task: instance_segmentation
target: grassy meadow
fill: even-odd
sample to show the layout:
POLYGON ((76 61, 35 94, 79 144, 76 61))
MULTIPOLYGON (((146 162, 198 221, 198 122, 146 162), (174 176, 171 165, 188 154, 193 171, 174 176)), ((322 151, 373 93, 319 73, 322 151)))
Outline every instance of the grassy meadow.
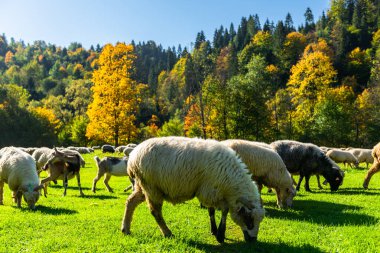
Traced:
MULTIPOLYGON (((114 188, 114 193, 107 192, 102 179, 98 182, 96 195, 91 192, 92 181, 96 174, 96 166, 93 158, 94 154, 85 154, 86 167, 81 169, 81 180, 85 197, 80 197, 75 178, 70 180, 66 198, 62 196, 63 192, 62 181, 58 181, 57 185, 52 184, 48 189, 48 198, 41 196, 35 211, 29 210, 24 201, 21 210, 13 203, 8 185, 5 184, 4 205, 0 207, 0 252, 164 252, 306 252, 310 253, 327 252, 380 252, 380 174, 374 176, 367 191, 363 190, 362 185, 366 170, 363 164, 358 170, 341 166, 346 172, 344 183, 336 193, 330 193, 328 185, 322 190, 318 190, 315 176, 311 180, 311 189, 315 191, 309 194, 302 188, 295 198, 293 210, 282 210, 277 208, 275 195, 262 190, 266 215, 261 225, 257 244, 247 244, 239 227, 229 218, 227 222, 226 242, 221 246, 210 233, 208 213, 206 209, 202 209, 196 199, 174 206, 166 202, 163 208, 163 214, 169 227, 174 234, 174 238, 165 238, 161 236, 158 226, 144 203, 136 208, 131 227, 132 234, 128 236, 123 235, 120 230, 126 199, 131 192, 124 193, 123 189, 130 184, 127 178, 111 177, 110 186, 114 188)), ((219 223, 220 212, 216 212, 219 223)), ((97 156, 104 156, 97 151, 97 156)))

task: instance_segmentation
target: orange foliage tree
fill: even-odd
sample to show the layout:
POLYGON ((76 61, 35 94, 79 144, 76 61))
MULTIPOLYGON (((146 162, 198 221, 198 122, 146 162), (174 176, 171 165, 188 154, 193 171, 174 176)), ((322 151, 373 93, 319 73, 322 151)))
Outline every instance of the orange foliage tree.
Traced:
POLYGON ((121 142, 130 142, 137 134, 137 128, 135 125, 136 114, 138 106, 141 101, 140 94, 145 85, 137 83, 131 76, 133 72, 133 64, 136 57, 133 51, 133 46, 119 43, 114 46, 110 44, 105 45, 99 57, 98 64, 99 68, 94 71, 92 80, 94 84, 92 88, 93 94, 93 100, 88 109, 87 114, 89 118, 89 122, 86 132, 86 136, 90 139, 111 143, 117 146, 121 142))

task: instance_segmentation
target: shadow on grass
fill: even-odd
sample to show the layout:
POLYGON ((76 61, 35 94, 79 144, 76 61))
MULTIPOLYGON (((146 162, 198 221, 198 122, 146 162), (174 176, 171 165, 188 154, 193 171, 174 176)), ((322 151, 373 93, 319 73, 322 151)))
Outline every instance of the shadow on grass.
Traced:
POLYGON ((79 213, 75 210, 67 209, 65 208, 53 207, 38 205, 36 205, 36 212, 40 212, 46 215, 57 215, 68 214, 72 214, 79 213))
MULTIPOLYGON (((56 184, 56 186, 53 182, 48 188, 49 188, 49 187, 58 189, 60 188, 64 189, 64 187, 60 184, 56 184)), ((68 186, 67 189, 72 189, 79 190, 78 186, 68 186)), ((84 190, 89 190, 92 188, 88 187, 81 187, 83 191, 84 190)))
POLYGON ((80 198, 94 199, 98 199, 102 200, 109 199, 116 199, 119 197, 115 196, 106 195, 96 194, 88 194, 90 195, 85 195, 82 197, 80 198))
POLYGON ((212 245, 198 242, 194 241, 188 241, 188 244, 202 251, 209 252, 240 252, 269 252, 273 253, 280 252, 286 252, 299 253, 303 252, 314 253, 319 253, 324 252, 319 249, 313 246, 309 245, 304 245, 299 247, 291 246, 287 245, 283 243, 272 243, 258 242, 254 243, 238 242, 226 243, 218 245, 212 245))
POLYGON ((360 194, 365 195, 379 195, 380 197, 380 189, 372 189, 366 190, 363 188, 341 188, 343 189, 339 189, 337 193, 339 194, 346 195, 356 195, 360 194))
POLYGON ((339 226, 340 225, 361 225, 376 224, 379 220, 375 217, 364 214, 353 213, 349 212, 344 212, 350 210, 354 211, 362 209, 362 207, 357 206, 340 204, 328 202, 309 200, 294 200, 292 209, 288 211, 285 210, 275 209, 268 206, 266 208, 266 215, 269 217, 292 220, 305 221, 318 224, 339 226))

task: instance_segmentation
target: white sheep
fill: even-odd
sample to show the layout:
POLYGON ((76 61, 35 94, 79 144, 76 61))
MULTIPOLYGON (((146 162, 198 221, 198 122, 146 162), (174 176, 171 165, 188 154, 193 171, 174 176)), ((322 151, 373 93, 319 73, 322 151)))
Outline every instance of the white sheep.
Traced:
POLYGON ((374 174, 380 171, 380 141, 378 144, 374 146, 371 153, 374 160, 372 165, 370 169, 368 171, 365 177, 365 179, 363 185, 364 189, 368 189, 368 186, 371 179, 374 174))
POLYGON ((356 167, 358 167, 359 163, 357 158, 352 154, 350 152, 338 149, 332 149, 328 151, 327 150, 326 156, 327 156, 335 162, 338 163, 343 163, 345 167, 347 162, 351 168, 353 164, 356 167))
POLYGON ((21 199, 23 195, 25 201, 30 209, 35 209, 35 205, 39 198, 40 194, 39 190, 41 189, 40 185, 40 181, 37 173, 35 160, 31 156, 25 152, 21 150, 14 147, 5 147, 0 150, 0 204, 3 205, 3 191, 4 183, 8 183, 9 187, 13 192, 14 201, 16 202, 18 207, 21 207, 21 199))
POLYGON ((263 185, 267 186, 269 188, 274 188, 277 195, 277 204, 280 208, 291 207, 296 191, 294 187, 292 178, 280 156, 272 149, 269 144, 263 145, 260 143, 243 140, 228 140, 220 142, 236 151, 248 168, 252 174, 252 179, 255 180, 258 185, 260 193, 263 185))
POLYGON ((146 199, 151 212, 158 224, 163 235, 167 237, 173 234, 167 226, 162 215, 162 207, 164 199, 174 204, 183 202, 197 197, 203 206, 209 207, 211 230, 219 242, 223 242, 225 237, 227 213, 230 212, 232 220, 242 228, 246 242, 257 240, 259 225, 264 216, 264 210, 261 205, 259 192, 255 183, 251 180, 251 176, 245 166, 233 150, 214 140, 205 140, 180 137, 163 137, 149 139, 141 143, 131 152, 128 162, 128 174, 135 179, 135 190, 127 199, 125 212, 122 224, 122 232, 130 235, 130 227, 133 213, 136 207, 146 199), (222 210, 222 216, 219 228, 216 227, 214 212, 216 207, 222 210))
POLYGON ((116 153, 123 153, 124 149, 128 146, 124 145, 123 145, 116 147, 115 150, 116 153))
POLYGON ((49 159, 54 150, 46 147, 42 147, 35 149, 34 152, 33 151, 32 156, 36 162, 37 168, 37 169, 39 172, 49 159))
MULTIPOLYGON (((97 174, 93 181, 92 191, 95 193, 96 191, 96 184, 99 179, 105 174, 104 183, 106 187, 109 192, 113 192, 112 188, 109 186, 108 182, 113 174, 113 176, 128 176, 127 169, 127 164, 128 160, 126 157, 122 158, 116 157, 105 157, 101 159, 97 156, 95 156, 94 159, 96 163, 98 169, 97 174)), ((128 187, 123 191, 126 191, 132 187, 128 187)))
POLYGON ((371 149, 357 148, 351 148, 347 150, 349 152, 355 156, 358 160, 359 163, 366 163, 366 167, 368 170, 368 164, 371 163, 371 165, 374 161, 373 157, 372 156, 372 151, 371 149))

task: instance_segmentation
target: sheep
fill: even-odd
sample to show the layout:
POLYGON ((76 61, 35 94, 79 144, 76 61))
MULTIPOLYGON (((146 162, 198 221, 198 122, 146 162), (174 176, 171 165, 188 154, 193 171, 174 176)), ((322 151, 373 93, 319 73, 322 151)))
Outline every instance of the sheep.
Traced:
POLYGON ((68 153, 67 151, 63 152, 54 149, 54 151, 49 159, 43 167, 43 171, 44 170, 48 172, 48 177, 41 180, 41 184, 44 188, 44 194, 46 198, 47 186, 49 181, 53 181, 58 179, 63 180, 64 190, 63 196, 66 196, 67 188, 68 184, 68 180, 76 176, 81 197, 85 195, 84 194, 81 187, 79 170, 80 172, 80 155, 73 153, 68 153))
POLYGON ((42 148, 38 148, 33 152, 32 156, 36 162, 37 168, 37 172, 38 170, 39 172, 49 159, 54 150, 46 147, 40 147, 42 148))
MULTIPOLYGON (((106 187, 109 192, 113 192, 113 189, 109 186, 108 182, 110 179, 112 175, 117 176, 128 176, 127 169, 127 165, 128 159, 124 157, 125 158, 111 157, 106 157, 100 160, 99 156, 95 156, 94 159, 96 163, 98 170, 97 175, 93 180, 92 192, 96 193, 96 184, 99 179, 104 175, 105 175, 104 181, 103 181, 106 187)), ((126 191, 132 187, 130 186, 131 187, 127 187, 124 191, 126 191)), ((132 181, 132 185, 133 185, 133 181, 131 180, 132 181)))
POLYGON ((131 147, 126 147, 123 152, 125 156, 127 156, 128 157, 133 150, 135 148, 131 147))
POLYGON ((244 163, 245 163, 252 174, 252 178, 258 185, 261 194, 262 185, 276 189, 277 199, 277 204, 280 208, 291 207, 296 191, 294 187, 292 178, 280 156, 268 145, 255 144, 257 143, 243 140, 227 140, 220 142, 223 144, 233 149, 241 158, 244 163))
POLYGON ((327 156, 337 163, 343 163, 345 167, 347 162, 352 168, 352 164, 356 167, 358 167, 359 163, 358 159, 352 154, 350 152, 342 150, 336 149, 331 149, 326 153, 326 157, 327 156))
POLYGON ((85 163, 86 164, 84 159, 81 154, 78 150, 72 150, 64 148, 59 148, 58 150, 66 154, 66 155, 70 155, 75 156, 76 154, 79 158, 80 162, 80 166, 83 168, 85 167, 85 163))
POLYGON ((213 140, 194 139, 182 137, 163 137, 149 139, 138 145, 131 153, 128 160, 128 173, 130 177, 135 179, 135 189, 126 202, 126 206, 121 229, 124 234, 130 234, 130 227, 133 213, 136 207, 146 199, 148 205, 164 237, 170 237, 172 233, 166 224, 162 215, 162 207, 164 199, 174 204, 183 202, 196 197, 205 206, 209 208, 211 231, 220 243, 224 242, 225 235, 227 214, 230 212, 232 220, 241 227, 246 241, 256 241, 259 229, 259 225, 264 216, 264 210, 261 205, 259 192, 257 186, 251 179, 249 172, 233 150, 218 142, 213 140), (223 215, 218 229, 215 222, 215 208, 220 208, 223 215))
POLYGON ((315 145, 310 143, 303 143, 295 141, 284 140, 273 142, 270 144, 275 151, 281 156, 288 170, 292 174, 300 173, 300 178, 296 188, 297 192, 298 191, 303 178, 305 177, 305 190, 311 192, 309 185, 309 179, 312 174, 320 174, 329 182, 331 191, 337 191, 339 187, 343 182, 344 172, 340 169, 338 165, 323 153, 322 150, 315 145))
POLYGON ((366 167, 368 170, 368 164, 371 163, 371 165, 374 161, 373 157, 372 156, 372 151, 371 149, 357 148, 351 148, 347 150, 349 152, 355 156, 358 160, 359 163, 366 163, 366 167))
POLYGON ((110 152, 111 153, 115 153, 115 150, 113 146, 106 144, 101 147, 102 153, 110 152))
POLYGON ((123 153, 124 149, 128 146, 122 145, 120 147, 119 145, 116 149, 115 147, 115 152, 119 153, 123 153))
POLYGON ((364 189, 368 189, 368 186, 370 181, 372 177, 375 173, 379 172, 380 168, 380 142, 374 146, 372 150, 373 163, 371 167, 368 171, 365 177, 364 184, 363 182, 363 187, 364 189))
POLYGON ((5 147, 0 150, 0 205, 3 205, 3 191, 4 183, 8 184, 11 191, 13 191, 13 198, 19 208, 21 207, 21 202, 22 196, 30 209, 34 210, 36 202, 38 201, 40 194, 39 190, 41 189, 39 179, 36 168, 36 163, 32 156, 17 148, 13 147, 5 147))

